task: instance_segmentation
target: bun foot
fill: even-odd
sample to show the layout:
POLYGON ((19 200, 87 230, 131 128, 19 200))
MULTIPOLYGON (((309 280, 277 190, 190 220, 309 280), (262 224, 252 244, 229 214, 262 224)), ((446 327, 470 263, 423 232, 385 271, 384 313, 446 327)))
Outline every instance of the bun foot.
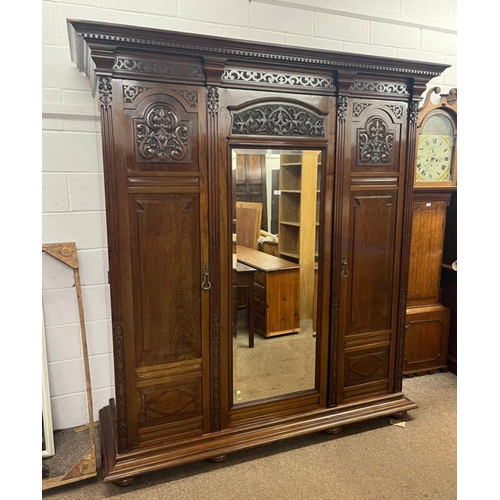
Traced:
POLYGON ((135 482, 137 478, 137 476, 134 476, 126 478, 119 480, 113 481, 112 484, 113 484, 120 487, 124 487, 129 486, 135 482))
POLYGON ((329 435, 337 435, 341 433, 342 432, 342 428, 340 425, 339 427, 329 428, 331 429, 327 429, 323 432, 329 435))
POLYGON ((397 418, 400 419, 407 415, 407 411, 401 411, 403 412, 398 412, 391 414, 392 419, 393 418, 397 418))

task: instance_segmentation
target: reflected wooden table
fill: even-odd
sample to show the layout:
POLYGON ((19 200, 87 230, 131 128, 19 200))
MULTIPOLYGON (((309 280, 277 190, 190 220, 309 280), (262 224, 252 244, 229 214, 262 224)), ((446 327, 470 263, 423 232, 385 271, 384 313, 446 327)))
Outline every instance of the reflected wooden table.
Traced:
POLYGON ((254 314, 253 327, 254 331, 265 337, 270 337, 300 332, 300 265, 238 244, 236 257, 239 263, 245 264, 255 269, 253 288, 253 310, 254 314))
MULTIPOLYGON (((246 310, 249 338, 249 348, 254 348, 254 313, 253 309, 254 283, 254 277, 256 269, 244 264, 238 261, 234 270, 236 277, 235 281, 236 285, 236 288, 244 288, 246 292, 245 294, 246 300, 246 310)), ((236 330, 236 317, 235 319, 235 332, 236 330)), ((236 312, 236 307, 234 309, 236 312)))

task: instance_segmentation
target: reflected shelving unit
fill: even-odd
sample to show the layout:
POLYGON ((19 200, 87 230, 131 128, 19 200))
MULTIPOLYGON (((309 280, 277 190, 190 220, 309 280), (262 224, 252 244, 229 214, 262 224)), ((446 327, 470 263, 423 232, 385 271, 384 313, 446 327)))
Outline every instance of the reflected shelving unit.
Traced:
POLYGON ((305 151, 281 155, 280 170, 279 236, 279 257, 298 263, 300 267, 300 285, 301 319, 313 319, 314 289, 314 270, 318 255, 319 221, 318 203, 319 195, 321 154, 317 151, 305 151))

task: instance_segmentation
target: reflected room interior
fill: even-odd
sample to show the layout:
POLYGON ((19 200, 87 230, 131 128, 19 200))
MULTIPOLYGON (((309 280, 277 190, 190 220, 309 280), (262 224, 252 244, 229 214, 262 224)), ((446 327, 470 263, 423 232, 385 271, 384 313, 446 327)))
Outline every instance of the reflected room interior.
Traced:
POLYGON ((321 150, 232 149, 233 237, 232 281, 233 327, 233 404, 238 404, 315 389, 316 331, 320 221, 321 150))

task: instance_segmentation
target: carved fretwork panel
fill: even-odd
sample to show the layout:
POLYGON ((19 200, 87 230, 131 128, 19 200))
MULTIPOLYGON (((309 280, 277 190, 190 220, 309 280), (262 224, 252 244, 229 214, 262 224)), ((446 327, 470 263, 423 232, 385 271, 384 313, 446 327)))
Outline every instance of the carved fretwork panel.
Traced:
POLYGON ((352 157, 356 160, 352 168, 352 172, 367 173, 379 171, 383 172, 396 172, 400 170, 400 140, 406 118, 407 105, 403 103, 362 100, 353 100, 352 105, 352 157))
POLYGON ((309 92, 313 90, 317 92, 324 92, 333 93, 336 89, 335 79, 330 76, 314 75, 280 71, 269 71, 257 69, 233 68, 226 68, 223 73, 221 79, 225 83, 237 86, 239 85, 244 86, 260 87, 266 89, 278 88, 281 90, 293 89, 294 92, 301 91, 309 92))
POLYGON ((398 83, 379 81, 368 81, 356 80, 350 85, 349 90, 353 93, 373 94, 384 95, 409 95, 409 89, 407 84, 403 83, 398 83))
POLYGON ((136 149, 139 161, 143 160, 148 161, 174 162, 178 161, 189 160, 188 154, 189 150, 188 142, 189 138, 189 122, 180 120, 179 116, 173 108, 165 104, 156 104, 149 107, 146 112, 143 119, 134 119, 134 129, 136 140, 136 149))
POLYGON ((298 104, 286 102, 271 102, 254 104, 239 110, 230 110, 232 119, 231 134, 238 135, 248 135, 288 137, 325 137, 324 117, 309 109, 298 104))
POLYGON ((203 82, 205 77, 202 65, 198 62, 192 61, 181 60, 174 58, 166 58, 158 59, 150 57, 132 56, 123 55, 116 57, 113 67, 114 74, 124 77, 133 78, 140 78, 149 77, 153 80, 160 77, 165 81, 178 81, 183 82, 187 81, 196 82, 203 82))
POLYGON ((131 81, 123 81, 123 103, 125 114, 125 122, 121 122, 118 126, 125 127, 128 137, 126 145, 127 164, 133 164, 133 170, 190 171, 197 170, 198 134, 198 106, 199 100, 198 89, 177 87, 168 89, 163 86, 151 84, 146 85, 131 81))
POLYGON ((383 118, 379 116, 375 116, 370 118, 366 123, 365 129, 358 129, 357 140, 358 164, 370 164, 374 165, 378 164, 391 162, 394 148, 394 132, 389 130, 389 127, 383 118))

